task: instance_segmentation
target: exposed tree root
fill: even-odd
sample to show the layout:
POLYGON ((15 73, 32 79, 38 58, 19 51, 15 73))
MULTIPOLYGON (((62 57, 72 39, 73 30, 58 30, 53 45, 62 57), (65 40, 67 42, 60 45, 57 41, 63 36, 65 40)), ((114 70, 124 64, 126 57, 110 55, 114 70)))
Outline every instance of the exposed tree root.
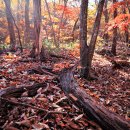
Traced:
POLYGON ((46 83, 45 82, 43 83, 38 83, 33 85, 27 86, 13 87, 5 88, 7 89, 0 90, 0 97, 9 97, 7 96, 12 97, 10 96, 15 97, 20 97, 22 94, 23 93, 27 91, 29 96, 33 96, 36 95, 37 91, 38 88, 42 87, 46 87, 46 83))

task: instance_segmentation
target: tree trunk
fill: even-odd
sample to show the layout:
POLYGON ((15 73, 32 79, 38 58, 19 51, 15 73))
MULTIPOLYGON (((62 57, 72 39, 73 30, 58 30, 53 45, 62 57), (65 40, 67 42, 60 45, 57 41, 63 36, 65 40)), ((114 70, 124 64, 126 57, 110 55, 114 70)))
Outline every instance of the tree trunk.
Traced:
POLYGON ((90 119, 94 121, 98 124, 100 125, 103 130, 130 130, 130 122, 129 122, 122 117, 117 114, 112 112, 107 109, 102 105, 93 100, 82 88, 79 88, 79 87, 73 76, 73 72, 72 74, 71 70, 67 70, 67 71, 62 73, 60 76, 61 87, 62 89, 70 100, 77 106, 81 109, 85 111, 84 112, 90 119))
MULTIPOLYGON (((111 52, 114 56, 116 56, 116 52, 117 40, 117 28, 114 28, 113 31, 113 41, 112 45, 111 52)), ((115 8, 113 16, 114 16, 115 19, 117 16, 117 9, 115 8)), ((113 0, 113 4, 117 2, 117 0, 113 0)))
MULTIPOLYGON (((128 43, 129 43, 129 31, 128 33, 129 24, 128 26, 125 30, 125 42, 128 43)), ((126 9, 127 8, 123 7, 123 14, 126 14, 126 9)))
POLYGON ((81 69, 81 76, 88 79, 90 78, 90 72, 92 60, 95 48, 95 46, 96 42, 99 29, 100 25, 101 17, 103 10, 103 8, 105 0, 101 0, 99 1, 97 14, 94 25, 93 30, 92 36, 91 39, 89 46, 87 44, 87 11, 86 11, 88 8, 88 0, 82 0, 81 5, 80 22, 80 53, 81 69))
MULTIPOLYGON (((128 39, 128 53, 126 54, 130 55, 130 39, 128 39)), ((128 1, 127 2, 128 13, 130 14, 130 5, 128 1)))
POLYGON ((87 37, 87 24, 88 8, 88 0, 83 0, 81 1, 80 14, 80 56, 81 72, 81 77, 88 78, 89 73, 88 72, 88 67, 87 69, 88 65, 88 61, 87 63, 88 59, 88 52, 87 37))
POLYGON ((128 1, 127 2, 127 6, 129 14, 130 14, 130 5, 128 1))
POLYGON ((29 0, 25 0, 25 31, 24 36, 25 40, 25 44, 28 44, 30 41, 30 29, 29 16, 29 0))
MULTIPOLYGON (((109 17, 108 14, 109 16, 107 8, 108 2, 108 0, 105 0, 105 5, 104 3, 105 9, 104 13, 105 19, 105 24, 107 25, 109 21, 109 17)), ((104 35, 104 39, 106 43, 108 43, 108 39, 109 37, 108 33, 105 33, 104 35)))
POLYGON ((103 10, 103 5, 104 7, 105 0, 100 0, 99 2, 97 14, 94 25, 93 30, 93 31, 90 42, 89 48, 89 52, 88 57, 89 57, 87 63, 88 61, 88 73, 90 73, 91 63, 92 65, 92 60, 94 53, 96 42, 99 30, 101 18, 103 10))
POLYGON ((8 25, 8 27, 10 38, 10 45, 11 51, 15 51, 16 50, 15 45, 16 47, 16 41, 14 29, 14 25, 12 16, 11 7, 10 8, 11 3, 10 0, 4 0, 6 9, 6 13, 8 25))
POLYGON ((59 26, 58 31, 58 47, 60 43, 60 38, 61 28, 64 17, 65 9, 66 9, 68 0, 64 0, 63 3, 64 1, 64 8, 60 18, 59 26))
POLYGON ((21 4, 21 0, 17 0, 17 25, 18 23, 21 19, 20 10, 21 12, 21 6, 20 8, 21 4))
MULTIPOLYGON (((33 57, 38 57, 36 58, 40 59, 41 52, 42 44, 43 43, 39 42, 40 36, 41 22, 41 0, 33 0, 33 6, 34 20, 34 42, 32 50, 30 56, 33 57)), ((43 53, 43 50, 42 51, 43 53)))
POLYGON ((74 35, 78 21, 79 21, 79 17, 78 17, 75 22, 73 27, 72 31, 73 43, 75 40, 75 35, 74 35))
POLYGON ((50 11, 47 1, 48 0, 45 0, 45 2, 48 13, 51 24, 52 31, 53 35, 53 40, 55 41, 53 41, 55 46, 58 48, 59 48, 59 45, 57 44, 55 31, 54 30, 53 24, 50 11))

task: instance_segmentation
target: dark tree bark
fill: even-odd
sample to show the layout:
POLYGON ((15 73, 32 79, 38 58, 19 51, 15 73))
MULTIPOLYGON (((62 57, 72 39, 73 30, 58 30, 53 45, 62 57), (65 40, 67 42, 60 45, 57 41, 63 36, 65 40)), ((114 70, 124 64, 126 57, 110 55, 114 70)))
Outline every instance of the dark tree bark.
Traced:
POLYGON ((25 33, 24 34, 25 42, 27 45, 30 41, 30 28, 29 15, 29 1, 31 0, 25 0, 25 33))
MULTIPOLYGON (((130 55, 130 39, 128 39, 128 55, 130 55)), ((128 13, 130 14, 130 5, 128 1, 127 2, 128 13)))
POLYGON ((63 72, 60 76, 60 81, 62 90, 63 90, 66 95, 75 105, 79 107, 79 109, 85 110, 84 111, 84 112, 87 116, 88 117, 94 121, 98 124, 100 125, 103 130, 130 130, 130 122, 125 119, 117 114, 110 111, 105 107, 92 99, 83 89, 79 87, 73 76, 73 72, 72 74, 71 70, 67 70, 67 72, 63 72))
MULTIPOLYGON (((111 52, 114 56, 116 55, 116 51, 117 41, 118 36, 117 38, 117 28, 114 28, 113 31, 113 41, 112 45, 111 52)), ((115 8, 113 16, 115 19, 117 16, 117 9, 115 8)), ((113 4, 117 2, 117 0, 113 0, 113 4)))
POLYGON ((6 13, 8 25, 8 27, 10 38, 10 45, 11 51, 15 51, 16 50, 15 45, 16 47, 16 41, 14 29, 14 25, 12 16, 11 5, 10 7, 11 3, 10 0, 4 0, 6 9, 6 13))
MULTIPOLYGON (((107 8, 108 2, 108 0, 105 0, 104 8, 105 8, 104 14, 105 18, 105 24, 107 25, 109 21, 109 16, 107 8)), ((104 39, 106 43, 108 43, 108 39, 109 37, 108 33, 105 33, 104 35, 104 39)))
MULTIPOLYGON (((128 31, 128 27, 126 28, 126 30, 125 30, 125 41, 126 43, 129 43, 129 31, 128 31)), ((123 14, 126 14, 126 10, 125 7, 123 8, 123 14)), ((128 26, 130 26, 128 25, 128 26)))
POLYGON ((88 67, 87 69, 88 65, 88 61, 87 63, 88 59, 88 50, 89 48, 87 44, 87 24, 88 8, 88 0, 83 0, 81 1, 80 14, 80 55, 81 71, 81 77, 88 78, 88 67))
POLYGON ((87 79, 90 78, 90 72, 92 60, 95 48, 95 46, 97 38, 100 25, 101 18, 103 10, 103 8, 105 0, 100 0, 98 5, 97 14, 94 25, 92 34, 89 46, 87 44, 87 20, 86 22, 87 17, 86 8, 87 10, 88 6, 86 6, 88 2, 88 1, 83 0, 81 6, 80 27, 80 45, 81 45, 80 49, 80 53, 81 67, 82 67, 81 70, 81 76, 87 78, 87 79))
POLYGON ((95 47, 98 34, 100 25, 101 18, 102 14, 105 1, 106 0, 100 0, 99 2, 97 14, 94 25, 93 30, 93 31, 90 42, 89 49, 89 62, 88 60, 89 64, 89 68, 88 66, 89 70, 90 70, 91 65, 93 56, 94 54, 95 47))

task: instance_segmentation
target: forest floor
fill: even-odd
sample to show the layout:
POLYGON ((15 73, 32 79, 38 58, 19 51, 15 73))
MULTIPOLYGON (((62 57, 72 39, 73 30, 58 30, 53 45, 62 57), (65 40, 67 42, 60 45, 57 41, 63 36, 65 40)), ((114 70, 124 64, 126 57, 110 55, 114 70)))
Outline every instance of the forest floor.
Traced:
MULTIPOLYGON (((59 82, 55 79, 55 75, 58 75, 63 68, 68 68, 76 63, 77 59, 72 56, 69 52, 61 55, 64 57, 49 57, 46 62, 42 62, 35 61, 27 56, 29 51, 24 49, 24 53, 20 56, 17 52, 13 54, 4 54, 0 56, 0 92, 8 87, 12 87, 29 86, 34 85, 38 83, 45 83, 45 87, 39 87, 35 94, 30 94, 26 91, 19 97, 15 97, 15 95, 10 96, 6 96, 5 99, 1 99, 0 118, 0 128, 4 128, 6 130, 12 129, 15 130, 21 129, 22 130, 30 129, 57 130, 84 130, 102 130, 99 126, 85 115, 82 110, 76 107, 65 95, 59 86, 59 82), (44 70, 51 70, 54 74, 47 73, 41 72, 42 68, 44 70), (58 114, 54 113, 46 114, 48 110, 51 111, 55 111, 59 112, 58 114), (40 110, 40 108, 47 110, 40 110), (17 102, 16 104, 12 102, 17 102)), ((110 61, 105 57, 95 53, 93 61, 92 73, 93 73, 97 79, 90 81, 80 78, 78 71, 79 67, 75 71, 75 78, 79 85, 81 87, 92 97, 98 102, 106 106, 109 110, 119 114, 124 117, 128 119, 127 113, 130 108, 130 68, 124 67, 121 69, 115 69, 110 61)))

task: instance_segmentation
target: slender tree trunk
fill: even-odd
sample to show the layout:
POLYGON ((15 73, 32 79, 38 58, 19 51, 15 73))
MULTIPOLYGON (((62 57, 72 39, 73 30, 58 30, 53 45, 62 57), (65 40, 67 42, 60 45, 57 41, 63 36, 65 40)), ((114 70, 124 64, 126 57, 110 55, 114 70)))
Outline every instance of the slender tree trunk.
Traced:
POLYGON ((75 33, 76 26, 79 20, 79 17, 78 17, 75 22, 73 27, 72 31, 73 43, 75 39, 74 33, 75 33))
POLYGON ((99 1, 95 0, 95 5, 98 6, 98 2, 99 1))
POLYGON ((60 41, 61 28, 64 16, 65 10, 65 9, 67 6, 67 4, 68 0, 64 0, 64 8, 62 13, 61 16, 60 20, 61 20, 59 24, 58 35, 58 43, 59 41, 58 45, 59 47, 60 41))
MULTIPOLYGON (((114 28, 113 31, 113 41, 112 45, 111 52, 114 56, 116 55, 116 51, 117 41, 117 28, 114 28)), ((114 16, 115 19, 117 16, 117 9, 115 9, 114 12, 113 16, 114 16)), ((117 2, 117 0, 113 0, 113 4, 117 2)))
POLYGON ((56 8, 56 1, 54 0, 53 3, 53 12, 55 16, 56 8))
MULTIPOLYGON (((108 0, 105 0, 105 4, 104 5, 105 9, 104 13, 105 19, 105 24, 107 25, 109 21, 108 10, 107 11, 108 0)), ((108 40, 109 36, 107 32, 105 35, 104 33, 104 39, 107 44, 108 42, 108 40)))
POLYGON ((88 61, 88 66, 89 72, 87 73, 90 73, 91 63, 92 65, 92 60, 94 53, 96 42, 99 30, 101 18, 102 14, 105 1, 106 0, 100 0, 98 6, 97 16, 96 17, 93 29, 93 31, 90 42, 89 49, 89 57, 87 63, 88 61))
POLYGON ((17 25, 21 18, 20 15, 20 11, 21 7, 20 9, 21 1, 22 0, 17 0, 17 25))
POLYGON ((129 14, 130 14, 130 7, 129 0, 127 2, 127 6, 129 14))
POLYGON ((81 1, 80 14, 80 56, 81 72, 81 77, 87 78, 88 76, 88 67, 87 69, 88 65, 88 61, 87 63, 88 59, 88 48, 89 50, 87 43, 87 24, 88 8, 88 0, 83 0, 81 1))
POLYGON ((51 24, 52 31, 53 35, 54 44, 56 47, 60 47, 59 46, 56 41, 56 37, 54 29, 52 20, 51 15, 47 1, 48 0, 45 0, 45 2, 48 13, 51 24))
POLYGON ((29 1, 31 0, 25 0, 25 33, 24 34, 25 42, 27 45, 30 41, 30 29, 29 16, 29 1))
MULTIPOLYGON (((128 32, 128 27, 126 28, 126 30, 125 30, 125 41, 127 43, 129 42, 129 32, 128 32)), ((126 14, 126 10, 125 7, 123 8, 123 14, 126 14)), ((128 25, 128 26, 130 26, 128 25)))
POLYGON ((15 51, 16 49, 16 41, 14 29, 14 25, 12 16, 11 7, 10 8, 11 3, 10 0, 4 0, 6 8, 6 13, 8 25, 8 27, 10 38, 10 45, 11 51, 15 51))
POLYGON ((39 55, 40 54, 40 50, 39 39, 40 34, 41 20, 41 0, 33 0, 33 6, 34 20, 34 41, 33 48, 31 52, 31 57, 35 57, 39 55))
MULTIPOLYGON (((130 40, 128 35, 128 43, 127 47, 128 45, 128 50, 127 54, 130 55, 130 40)), ((128 12, 130 15, 130 5, 128 0, 127 3, 128 12)), ((129 24, 128 26, 128 33, 129 31, 129 24)))
POLYGON ((48 39, 49 35, 47 31, 46 25, 43 25, 43 29, 44 29, 46 34, 46 38, 49 42, 49 37, 48 39))

